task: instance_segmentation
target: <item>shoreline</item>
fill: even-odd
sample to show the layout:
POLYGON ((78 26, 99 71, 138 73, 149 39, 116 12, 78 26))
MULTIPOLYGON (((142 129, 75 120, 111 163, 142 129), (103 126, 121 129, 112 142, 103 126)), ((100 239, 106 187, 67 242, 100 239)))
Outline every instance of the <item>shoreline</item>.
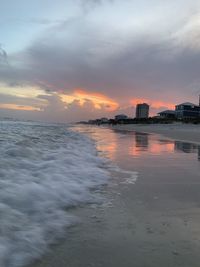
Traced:
POLYGON ((108 128, 119 131, 130 131, 139 132, 162 135, 163 137, 167 138, 184 142, 194 143, 198 145, 200 145, 200 125, 182 124, 154 124, 150 125, 136 124, 129 124, 125 125, 116 125, 108 128))
MULTIPOLYGON (((119 173, 111 172, 111 178, 108 184, 99 191, 103 198, 102 203, 92 203, 88 205, 79 206, 72 210, 72 214, 80 218, 80 222, 66 230, 66 234, 61 242, 52 247, 42 258, 32 263, 29 267, 108 267, 140 267, 179 266, 186 267, 190 266, 198 267, 200 259, 199 253, 200 243, 200 230, 198 226, 200 218, 199 207, 200 198, 199 194, 200 184, 197 174, 199 169, 199 163, 196 159, 196 155, 192 153, 172 153, 166 149, 159 153, 152 154, 144 150, 144 146, 136 147, 144 152, 138 157, 134 157, 129 153, 132 146, 138 146, 133 134, 120 134, 121 127, 112 132, 107 128, 97 128, 93 131, 97 133, 103 131, 108 143, 111 147, 110 154, 115 148, 115 156, 113 160, 121 170, 137 172, 138 178, 135 183, 126 182, 126 178, 119 173), (114 141, 116 147, 112 146, 114 141)), ((148 142, 141 134, 139 140, 147 143, 147 148, 159 140, 159 136, 148 136, 148 142)))

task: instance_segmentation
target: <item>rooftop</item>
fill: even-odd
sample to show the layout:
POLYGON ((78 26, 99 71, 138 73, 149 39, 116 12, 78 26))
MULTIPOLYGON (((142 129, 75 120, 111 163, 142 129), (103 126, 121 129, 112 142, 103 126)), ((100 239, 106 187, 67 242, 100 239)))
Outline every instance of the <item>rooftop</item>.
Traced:
POLYGON ((180 105, 189 106, 199 106, 195 104, 190 102, 185 102, 180 104, 176 105, 178 106, 182 106, 180 105))
POLYGON ((141 105, 150 106, 146 103, 138 103, 137 106, 143 106, 141 105))
POLYGON ((175 114, 175 111, 173 110, 165 110, 160 112, 157 114, 162 114, 166 113, 171 114, 175 114))

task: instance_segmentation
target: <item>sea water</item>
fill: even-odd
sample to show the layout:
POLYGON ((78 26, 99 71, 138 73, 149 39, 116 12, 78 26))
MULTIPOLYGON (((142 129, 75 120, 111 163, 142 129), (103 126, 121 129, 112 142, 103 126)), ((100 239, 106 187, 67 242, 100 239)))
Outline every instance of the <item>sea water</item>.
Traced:
POLYGON ((106 160, 102 157, 98 156, 95 144, 91 139, 80 133, 72 131, 65 125, 35 123, 29 122, 23 122, 1 121, 0 124, 0 267, 12 267, 23 266, 32 260, 41 256, 47 250, 48 246, 63 235, 67 226, 71 225, 74 221, 74 218, 67 209, 88 202, 93 201, 94 196, 91 189, 99 186, 105 183, 109 177, 108 171, 104 168, 106 164, 106 160))

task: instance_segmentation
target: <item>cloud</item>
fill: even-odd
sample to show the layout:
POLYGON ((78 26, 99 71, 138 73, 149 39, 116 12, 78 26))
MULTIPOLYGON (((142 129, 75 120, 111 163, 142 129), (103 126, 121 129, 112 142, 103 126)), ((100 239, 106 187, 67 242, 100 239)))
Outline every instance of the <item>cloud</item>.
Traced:
POLYGON ((181 28, 173 34, 173 38, 174 38, 178 47, 182 46, 183 49, 190 49, 195 52, 198 53, 200 52, 200 43, 199 39, 200 35, 200 12, 195 12, 189 16, 187 20, 185 20, 181 28))
POLYGON ((38 117, 43 120, 47 121, 60 122, 71 122, 92 119, 94 119, 98 117, 102 117, 107 115, 107 109, 104 107, 100 108, 102 109, 97 109, 93 101, 87 99, 82 103, 80 100, 76 99, 69 103, 63 102, 62 97, 57 94, 52 94, 54 95, 46 96, 40 96, 41 99, 46 99, 48 102, 48 104, 44 109, 39 115, 38 117))
POLYGON ((103 5, 109 3, 109 4, 114 2, 116 0, 77 0, 78 3, 81 3, 83 10, 83 11, 88 12, 101 5, 103 5))
POLYGON ((69 95, 64 94, 60 94, 62 101, 67 103, 69 104, 75 101, 78 101, 80 104, 80 106, 84 106, 84 104, 88 101, 90 101, 97 110, 102 110, 104 109, 108 111, 114 111, 118 109, 119 105, 119 104, 111 99, 100 93, 94 92, 89 92, 84 89, 78 88, 74 90, 73 94, 69 95))
MULTIPOLYGON (((171 107, 174 102, 186 100, 193 101, 198 93, 198 89, 200 85, 199 73, 200 65, 199 26, 199 6, 194 5, 194 2, 182 1, 169 1, 165 3, 158 0, 145 1, 135 4, 131 1, 100 1, 83 1, 85 8, 90 8, 89 12, 84 12, 63 21, 59 21, 53 25, 49 24, 48 28, 24 50, 12 54, 6 57, 10 65, 0 65, 0 79, 8 84, 28 86, 38 86, 50 95, 44 97, 49 104, 45 109, 44 116, 49 117, 54 108, 57 112, 55 116, 59 119, 58 114, 64 114, 62 119, 71 118, 68 114, 73 113, 73 118, 91 116, 90 108, 95 116, 109 115, 121 108, 129 106, 132 99, 144 99, 155 107, 155 112, 164 107, 171 107), (98 91, 98 99, 99 111, 95 106, 94 98, 98 91), (64 103, 62 95, 71 98, 71 102, 64 103), (84 93, 77 95, 77 88, 84 88, 84 93), (112 111, 107 107, 113 107, 112 111), (182 11, 177 14, 177 10, 182 11)), ((35 23, 49 23, 49 20, 36 20, 35 23)), ((0 63, 5 56, 1 49, 0 54, 0 63)))
POLYGON ((12 19, 13 22, 18 23, 33 24, 47 26, 51 26, 62 23, 66 20, 58 19, 51 19, 43 17, 31 17, 33 18, 24 19, 20 18, 12 19))
POLYGON ((6 109, 13 110, 17 111, 15 110, 31 111, 40 111, 40 108, 38 108, 31 106, 24 105, 10 104, 3 103, 1 104, 0 102, 0 109, 6 109))
MULTIPOLYGON (((38 109, 36 110, 43 109, 47 104, 47 102, 43 100, 38 98, 39 99, 24 97, 19 97, 12 95, 2 94, 1 92, 0 97, 0 102, 1 108, 5 103, 7 106, 9 105, 14 107, 14 105, 19 106, 30 106, 34 108, 32 109, 38 109)), ((5 106, 4 107, 5 109, 5 106)))
POLYGON ((8 64, 8 57, 6 51, 3 49, 1 43, 0 45, 0 65, 3 65, 8 64))

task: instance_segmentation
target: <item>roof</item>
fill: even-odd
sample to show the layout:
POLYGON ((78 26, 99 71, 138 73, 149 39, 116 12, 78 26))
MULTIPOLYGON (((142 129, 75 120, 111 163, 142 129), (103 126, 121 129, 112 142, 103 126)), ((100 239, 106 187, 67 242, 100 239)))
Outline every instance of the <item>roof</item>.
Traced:
POLYGON ((175 114, 175 111, 173 110, 165 110, 158 113, 159 114, 163 114, 165 113, 170 114, 175 114))
POLYGON ((145 105, 146 106, 150 106, 146 103, 138 103, 137 106, 141 106, 145 105))
POLYGON ((182 106, 180 105, 187 106, 198 106, 196 104, 189 102, 185 102, 180 104, 176 105, 178 106, 182 106))
POLYGON ((127 118, 127 115, 123 114, 119 114, 114 117, 118 116, 122 116, 125 117, 126 116, 127 118))

